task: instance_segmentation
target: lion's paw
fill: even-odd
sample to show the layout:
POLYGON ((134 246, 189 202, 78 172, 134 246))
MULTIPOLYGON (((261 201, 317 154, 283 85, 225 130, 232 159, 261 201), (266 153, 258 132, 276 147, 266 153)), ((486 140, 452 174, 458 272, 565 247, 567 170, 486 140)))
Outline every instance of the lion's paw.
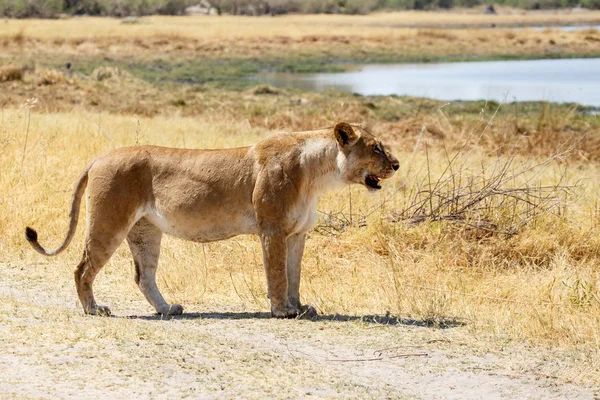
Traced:
POLYGON ((271 309, 271 313, 272 317, 277 318, 296 318, 300 313, 301 315, 301 310, 296 307, 288 306, 284 308, 273 308, 271 309))
POLYGON ((94 315, 98 316, 107 317, 111 316, 111 310, 106 306, 94 306, 93 308, 89 309, 86 313, 90 315, 94 315))
POLYGON ((302 305, 301 308, 300 312, 298 316, 300 318, 315 319, 318 315, 318 314, 315 308, 309 305, 302 305))
POLYGON ((182 315, 183 313, 183 307, 179 304, 173 304, 169 305, 159 312, 159 314, 167 316, 171 316, 182 315))
POLYGON ((273 317, 278 318, 305 318, 312 319, 317 316, 317 312, 313 306, 307 305, 302 305, 299 307, 290 306, 283 308, 272 309, 271 313, 273 317))

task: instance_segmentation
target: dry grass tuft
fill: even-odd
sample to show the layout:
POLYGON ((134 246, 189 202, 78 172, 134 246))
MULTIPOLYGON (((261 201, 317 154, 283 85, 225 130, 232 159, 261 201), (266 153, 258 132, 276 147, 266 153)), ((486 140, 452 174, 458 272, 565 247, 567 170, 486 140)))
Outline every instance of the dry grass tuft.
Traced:
POLYGON ((457 39, 457 36, 445 30, 422 29, 418 29, 415 36, 419 37, 437 39, 443 39, 449 41, 453 41, 457 39))
POLYGON ((278 89, 274 87, 267 85, 259 85, 251 90, 251 93, 255 95, 276 95, 281 93, 282 92, 278 89))
POLYGON ((12 35, 12 42, 20 46, 25 42, 26 38, 24 31, 24 28, 23 28, 12 35))
POLYGON ((102 81, 108 79, 127 79, 132 77, 128 72, 115 67, 105 66, 94 69, 91 75, 91 79, 95 81, 102 81))
POLYGON ((62 84, 68 81, 65 76, 62 72, 52 69, 41 69, 43 70, 36 71, 35 78, 38 86, 48 86, 62 84))
POLYGON ((24 73, 21 67, 14 66, 8 65, 10 66, 0 66, 0 82, 14 81, 18 80, 22 80, 24 73))

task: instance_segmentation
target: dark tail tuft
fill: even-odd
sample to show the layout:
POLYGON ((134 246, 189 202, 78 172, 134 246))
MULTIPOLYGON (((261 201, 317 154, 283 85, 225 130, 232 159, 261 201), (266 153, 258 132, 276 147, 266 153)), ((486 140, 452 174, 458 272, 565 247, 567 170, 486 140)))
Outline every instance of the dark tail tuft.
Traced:
POLYGON ((33 229, 29 227, 26 227, 26 238, 29 242, 33 242, 33 243, 37 242, 38 238, 37 232, 33 229))

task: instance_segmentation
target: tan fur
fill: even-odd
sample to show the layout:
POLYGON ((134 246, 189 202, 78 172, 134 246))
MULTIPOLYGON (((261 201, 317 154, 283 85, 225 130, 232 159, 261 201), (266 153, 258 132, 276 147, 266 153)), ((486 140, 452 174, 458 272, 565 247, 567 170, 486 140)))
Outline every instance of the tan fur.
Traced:
POLYGON ((133 256, 136 270, 136 281, 148 301, 162 314, 181 314, 183 309, 179 304, 167 304, 156 286, 155 276, 163 233, 198 242, 207 242, 225 239, 242 234, 257 234, 261 240, 272 315, 276 317, 290 317, 305 313, 313 314, 315 309, 301 304, 299 294, 300 272, 306 232, 313 228, 316 222, 316 208, 318 196, 345 184, 358 183, 376 191, 377 185, 368 187, 368 176, 384 179, 392 176, 398 167, 398 162, 375 137, 356 125, 340 123, 333 128, 306 132, 274 134, 249 147, 218 150, 193 150, 143 146, 118 149, 98 157, 88 167, 78 182, 72 201, 69 232, 63 244, 53 251, 45 251, 37 241, 37 233, 29 227, 25 234, 35 250, 45 255, 54 255, 65 249, 74 235, 81 198, 87 186, 87 217, 85 246, 82 259, 75 271, 77 291, 85 312, 92 314, 110 314, 109 310, 96 304, 92 289, 93 279, 123 240, 127 240, 133 256))

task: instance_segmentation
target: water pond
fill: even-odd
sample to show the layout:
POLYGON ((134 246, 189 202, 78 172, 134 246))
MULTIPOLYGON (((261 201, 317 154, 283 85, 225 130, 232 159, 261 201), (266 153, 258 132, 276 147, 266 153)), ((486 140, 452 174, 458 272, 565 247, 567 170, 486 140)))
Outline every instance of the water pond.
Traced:
POLYGON ((445 100, 478 100, 482 99, 500 101, 547 101, 561 103, 565 102, 600 107, 600 58, 568 59, 509 61, 472 62, 426 64, 363 65, 354 71, 339 73, 296 74, 281 73, 263 74, 254 78, 260 81, 278 87, 290 87, 313 91, 325 91, 330 90, 350 92, 365 95, 402 95, 424 97, 445 100))

